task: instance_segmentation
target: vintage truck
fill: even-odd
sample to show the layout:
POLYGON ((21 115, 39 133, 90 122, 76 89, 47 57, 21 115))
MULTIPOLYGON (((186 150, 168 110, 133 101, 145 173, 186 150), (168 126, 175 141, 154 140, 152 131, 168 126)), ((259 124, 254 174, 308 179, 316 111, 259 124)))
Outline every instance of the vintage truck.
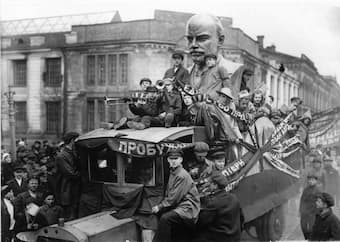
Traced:
MULTIPOLYGON (((173 127, 169 128, 153 127, 143 130, 134 130, 130 129, 118 130, 96 129, 79 137, 76 143, 81 160, 81 168, 83 175, 83 190, 89 190, 81 195, 99 205, 93 209, 92 214, 73 221, 66 222, 63 226, 53 225, 40 229, 37 233, 37 241, 74 241, 91 241, 95 242, 108 241, 142 241, 140 233, 140 226, 145 227, 152 226, 153 221, 150 217, 151 207, 156 204, 162 199, 169 175, 168 166, 164 155, 171 144, 182 145, 184 149, 184 161, 192 160, 193 154, 189 144, 206 140, 204 127, 173 127), (106 210, 102 211, 103 204, 106 204, 106 210)), ((256 159, 255 166, 231 190, 240 200, 245 218, 245 230, 252 236, 262 241, 279 240, 284 230, 285 224, 285 208, 288 200, 296 196, 299 191, 301 178, 292 176, 269 165, 265 166, 266 160, 262 153, 248 152, 241 158, 248 159, 256 159)), ((289 165, 296 170, 300 170, 301 153, 299 149, 294 155, 294 162, 289 165)))

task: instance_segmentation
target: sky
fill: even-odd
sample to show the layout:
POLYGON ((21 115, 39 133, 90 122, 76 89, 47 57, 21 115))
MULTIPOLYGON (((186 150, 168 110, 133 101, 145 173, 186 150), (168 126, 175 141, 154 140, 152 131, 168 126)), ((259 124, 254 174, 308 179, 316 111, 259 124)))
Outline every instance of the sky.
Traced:
POLYGON ((275 44, 277 51, 296 56, 303 54, 307 55, 314 63, 320 74, 336 76, 340 84, 340 0, 270 0, 211 0, 207 1, 191 0, 121 0, 1 0, 1 20, 7 20, 55 16, 75 14, 100 12, 118 10, 123 21, 139 19, 152 18, 155 9, 195 13, 210 13, 218 16, 233 17, 233 27, 240 28, 251 37, 256 40, 256 35, 265 35, 264 46, 275 44))

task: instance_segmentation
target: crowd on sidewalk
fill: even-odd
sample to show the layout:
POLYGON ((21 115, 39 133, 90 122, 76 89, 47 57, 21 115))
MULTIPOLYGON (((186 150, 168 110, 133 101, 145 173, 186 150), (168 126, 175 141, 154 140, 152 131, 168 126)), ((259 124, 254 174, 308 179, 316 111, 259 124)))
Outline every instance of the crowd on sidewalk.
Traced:
POLYGON ((63 180, 63 168, 71 166, 65 162, 63 155, 67 151, 68 143, 76 138, 79 134, 72 132, 66 134, 62 142, 55 141, 51 143, 47 140, 42 141, 38 140, 34 141, 33 145, 29 146, 24 139, 17 141, 16 154, 16 159, 3 147, 1 147, 1 210, 1 241, 10 241, 16 238, 16 234, 26 231, 35 230, 44 226, 57 223, 60 218, 72 219, 76 217, 70 218, 71 211, 62 200, 63 197, 60 188, 65 188, 65 180, 63 180))

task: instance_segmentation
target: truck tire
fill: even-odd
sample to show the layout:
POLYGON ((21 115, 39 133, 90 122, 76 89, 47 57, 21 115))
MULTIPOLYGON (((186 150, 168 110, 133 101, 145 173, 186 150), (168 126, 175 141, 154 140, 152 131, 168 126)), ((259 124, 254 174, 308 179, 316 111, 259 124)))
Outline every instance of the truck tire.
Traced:
POLYGON ((257 222, 256 230, 258 237, 259 241, 279 241, 282 236, 284 231, 285 225, 285 223, 284 210, 282 205, 271 210, 259 219, 258 224, 257 222))

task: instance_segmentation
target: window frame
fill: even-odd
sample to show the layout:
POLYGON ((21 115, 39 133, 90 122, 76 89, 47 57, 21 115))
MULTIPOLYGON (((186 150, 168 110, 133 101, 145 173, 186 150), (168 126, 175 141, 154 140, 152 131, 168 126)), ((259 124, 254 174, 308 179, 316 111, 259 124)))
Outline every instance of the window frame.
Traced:
POLYGON ((13 72, 13 86, 16 87, 27 87, 27 59, 18 59, 16 60, 12 60, 13 72), (19 74, 18 69, 21 64, 24 65, 24 70, 21 70, 19 74), (24 76, 22 80, 20 75, 24 76))
POLYGON ((62 81, 63 81, 62 68, 62 58, 60 57, 55 57, 51 58, 45 58, 45 70, 43 80, 44 78, 44 87, 61 87, 62 81), (54 69, 50 67, 53 66, 54 66, 55 70, 52 70, 54 69), (56 63, 53 63, 53 61, 56 61, 56 63))
MULTIPOLYGON (((61 101, 45 101, 45 103, 46 125, 45 132, 48 134, 58 134, 61 132, 62 114, 61 106, 62 108, 61 101), (58 107, 53 110, 58 110, 58 111, 57 115, 54 114, 55 117, 56 115, 58 119, 57 122, 56 130, 49 130, 49 117, 48 112, 52 111, 51 110, 51 107, 48 107, 48 106, 53 103, 58 105, 58 107)), ((52 120, 57 120, 53 118, 52 120)))
POLYGON ((111 52, 109 53, 90 53, 85 55, 84 65, 85 81, 86 86, 113 86, 111 87, 120 86, 127 86, 129 82, 129 53, 123 52, 111 52), (100 78, 99 57, 104 55, 104 71, 103 75, 104 75, 105 82, 100 82, 100 78), (90 63, 88 58, 94 58, 90 63), (91 76, 91 81, 89 81, 89 77, 91 76), (91 66, 91 68, 87 67, 91 66))
POLYGON ((27 109, 27 102, 25 101, 16 101, 14 102, 15 114, 15 128, 16 132, 21 133, 27 133, 24 131, 26 131, 28 126, 27 109), (19 104, 24 104, 24 108, 25 114, 24 113, 25 118, 24 120, 20 120, 17 118, 19 114, 18 107, 19 104), (23 123, 23 127, 17 126, 21 122, 23 123))

